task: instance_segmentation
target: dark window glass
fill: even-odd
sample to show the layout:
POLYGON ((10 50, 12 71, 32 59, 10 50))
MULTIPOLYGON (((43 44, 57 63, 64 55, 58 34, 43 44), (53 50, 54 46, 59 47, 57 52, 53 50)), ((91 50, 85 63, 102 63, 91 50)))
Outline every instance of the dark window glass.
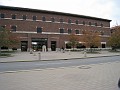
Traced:
POLYGON ((0 18, 5 18, 5 16, 2 12, 0 15, 0 18))
POLYGON ((80 21, 76 20, 76 24, 79 24, 79 22, 80 21))
POLYGON ((63 19, 60 19, 60 23, 63 23, 63 19))
POLYGON ((72 32, 72 30, 70 29, 68 29, 68 34, 71 34, 72 32))
POLYGON ((55 19, 53 18, 51 18, 51 22, 55 22, 55 19))
POLYGON ((85 21, 83 21, 83 25, 85 25, 85 21))
POLYGON ((103 27, 103 24, 101 24, 101 27, 103 27))
POLYGON ((37 27, 37 33, 42 33, 42 28, 41 27, 37 27))
POLYGON ((23 20, 26 20, 27 16, 26 18, 26 15, 23 15, 23 20))
POLYGON ((12 15, 12 19, 16 19, 16 15, 12 15))
POLYGON ((33 20, 35 20, 36 22, 37 17, 35 16, 33 16, 33 20))
POLYGON ((68 22, 70 25, 72 23, 71 19, 69 19, 68 22))
POLYGON ((64 33, 64 29, 60 29, 60 33, 64 33))
POLYGON ((16 26, 11 26, 12 31, 16 31, 16 26))
POLYGON ((79 34, 79 30, 76 30, 76 34, 79 34))
POLYGON ((97 23, 95 23, 95 26, 97 26, 97 23))
POLYGON ((44 17, 42 17, 42 21, 46 21, 46 18, 44 17))
POLYGON ((91 26, 91 22, 89 22, 90 27, 91 26))

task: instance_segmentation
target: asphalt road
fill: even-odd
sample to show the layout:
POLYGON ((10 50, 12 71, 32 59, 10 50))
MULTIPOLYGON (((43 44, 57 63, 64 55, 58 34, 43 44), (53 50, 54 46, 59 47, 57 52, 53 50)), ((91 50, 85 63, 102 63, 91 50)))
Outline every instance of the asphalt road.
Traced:
POLYGON ((84 65, 95 64, 104 63, 111 62, 120 61, 120 56, 115 56, 111 57, 106 57, 92 58, 81 59, 67 60, 52 61, 43 61, 29 62, 20 62, 6 63, 0 63, 0 72, 11 71, 25 70, 38 69, 54 68, 63 67, 75 66, 84 65))

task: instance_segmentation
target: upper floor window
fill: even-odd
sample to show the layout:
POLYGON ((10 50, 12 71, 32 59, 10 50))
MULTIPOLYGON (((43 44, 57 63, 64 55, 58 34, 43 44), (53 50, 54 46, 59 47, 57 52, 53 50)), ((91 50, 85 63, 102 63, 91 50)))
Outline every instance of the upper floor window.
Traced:
POLYGON ((11 30, 13 31, 16 31, 16 26, 11 26, 11 30))
POLYGON ((55 22, 55 18, 52 17, 51 20, 51 22, 55 22))
POLYGON ((64 33, 64 29, 62 27, 60 30, 60 33, 64 33))
POLYGON ((33 16, 33 20, 36 21, 37 17, 38 16, 33 16))
POLYGON ((91 22, 89 22, 90 27, 91 26, 91 22))
POLYGON ((79 24, 79 21, 77 20, 74 22, 77 24, 79 24))
POLYGON ((97 23, 95 23, 95 26, 97 26, 97 23))
POLYGON ((63 23, 63 19, 60 19, 60 23, 63 23))
POLYGON ((26 20, 27 18, 27 16, 25 15, 23 15, 23 20, 26 20))
POLYGON ((71 19, 68 19, 68 23, 71 24, 72 23, 71 19))
POLYGON ((37 27, 37 33, 42 33, 42 28, 41 27, 37 27))
POLYGON ((103 27, 103 24, 101 22, 101 27, 103 27))
POLYGON ((68 29, 68 34, 71 34, 72 33, 72 29, 68 29))
POLYGON ((85 21, 83 21, 83 25, 85 25, 85 21))
POLYGON ((43 15, 42 20, 42 21, 46 21, 46 19, 43 15))
POLYGON ((16 19, 16 15, 12 15, 12 19, 16 19))
POLYGON ((79 34, 80 33, 79 30, 75 30, 76 34, 79 34))
POLYGON ((5 18, 5 14, 1 13, 0 16, 0 18, 5 18))

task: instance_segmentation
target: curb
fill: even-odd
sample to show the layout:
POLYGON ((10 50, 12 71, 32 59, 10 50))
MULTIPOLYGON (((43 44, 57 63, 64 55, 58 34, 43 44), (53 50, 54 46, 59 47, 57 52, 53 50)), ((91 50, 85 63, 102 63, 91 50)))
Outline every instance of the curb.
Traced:
POLYGON ((105 57, 109 57, 120 56, 120 55, 112 55, 110 56, 103 56, 91 57, 87 57, 75 58, 69 58, 59 59, 55 59, 43 60, 22 60, 18 61, 20 60, 16 61, 1 61, 0 63, 10 63, 23 62, 33 62, 46 61, 55 61, 62 60, 66 60, 79 59, 83 59, 94 58, 105 57))

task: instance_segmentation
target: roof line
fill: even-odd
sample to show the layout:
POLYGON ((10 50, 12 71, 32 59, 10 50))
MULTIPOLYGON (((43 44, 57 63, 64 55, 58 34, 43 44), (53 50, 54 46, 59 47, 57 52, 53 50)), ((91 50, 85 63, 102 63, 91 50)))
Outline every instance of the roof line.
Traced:
POLYGON ((0 9, 14 10, 21 11, 34 12, 46 13, 58 15, 70 16, 75 17, 83 18, 92 19, 99 20, 106 21, 110 22, 112 20, 100 18, 94 17, 83 15, 74 14, 61 12, 52 11, 42 10, 36 9, 26 8, 20 7, 6 6, 0 5, 0 9))

